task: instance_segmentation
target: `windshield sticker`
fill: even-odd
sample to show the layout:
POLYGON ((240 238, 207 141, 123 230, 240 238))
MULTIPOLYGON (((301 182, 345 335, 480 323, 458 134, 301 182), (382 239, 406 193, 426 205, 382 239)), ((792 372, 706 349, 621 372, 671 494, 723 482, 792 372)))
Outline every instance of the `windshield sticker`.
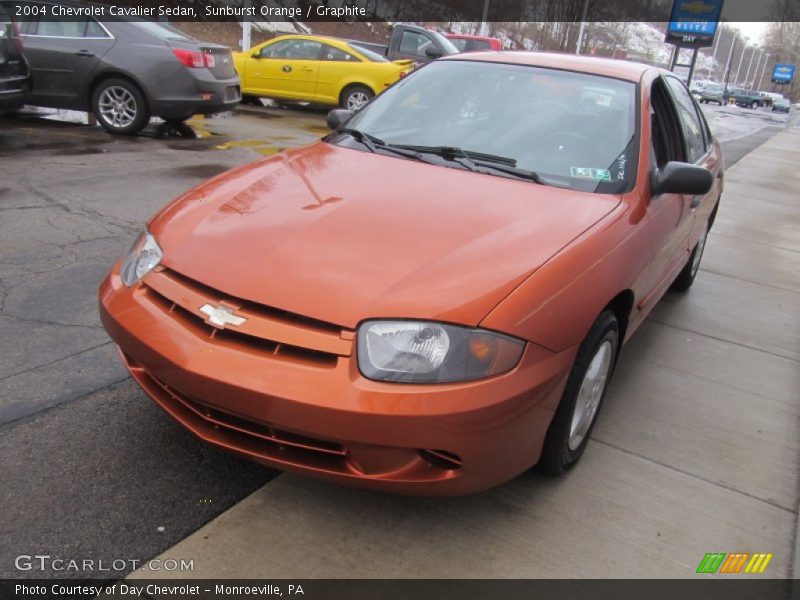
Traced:
POLYGON ((578 167, 571 167, 570 170, 571 176, 577 178, 589 179, 608 182, 612 181, 610 170, 605 169, 578 167))
POLYGON ((621 181, 625 179, 625 171, 627 159, 625 153, 623 153, 618 157, 617 162, 617 168, 618 170, 617 175, 617 179, 621 181))

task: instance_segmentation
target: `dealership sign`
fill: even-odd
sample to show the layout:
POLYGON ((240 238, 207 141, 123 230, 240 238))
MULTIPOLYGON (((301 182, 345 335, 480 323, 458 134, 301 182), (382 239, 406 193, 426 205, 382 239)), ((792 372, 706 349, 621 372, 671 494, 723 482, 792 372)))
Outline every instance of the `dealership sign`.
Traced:
POLYGON ((793 79, 795 71, 795 65, 787 64, 776 64, 774 67, 772 77, 772 82, 778 84, 789 84, 793 79))
POLYGON ((711 46, 716 32, 724 0, 675 0, 667 30, 665 41, 678 46, 696 48, 711 46))

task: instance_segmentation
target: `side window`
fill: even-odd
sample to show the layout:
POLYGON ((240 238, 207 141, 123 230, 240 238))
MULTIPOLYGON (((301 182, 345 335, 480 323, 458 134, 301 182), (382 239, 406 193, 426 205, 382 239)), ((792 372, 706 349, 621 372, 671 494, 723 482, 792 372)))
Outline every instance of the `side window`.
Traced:
POLYGON ((89 19, 86 26, 85 37, 90 38, 105 38, 110 37, 106 31, 98 22, 93 19, 89 19))
POLYGON ((261 52, 262 58, 273 58, 293 60, 318 60, 322 46, 320 42, 310 40, 296 39, 284 40, 263 48, 261 52))
POLYGON ((687 162, 696 163, 706 152, 706 145, 702 128, 694 101, 683 83, 673 77, 665 77, 675 102, 686 146, 687 162))
POLYGON ((467 42, 466 49, 468 51, 477 51, 490 50, 490 45, 488 41, 482 40, 470 40, 467 42))
POLYGON ((105 38, 109 37, 105 30, 98 22, 90 18, 83 18, 85 19, 74 21, 54 21, 40 20, 36 23, 30 22, 23 23, 28 26, 22 28, 22 32, 26 34, 34 34, 40 36, 66 38, 105 38))
POLYGON ((456 39, 450 39, 451 43, 461 52, 463 52, 466 50, 468 42, 467 40, 458 38, 454 38, 456 39))
POLYGON ((38 25, 35 21, 23 21, 18 23, 19 29, 20 34, 25 35, 30 35, 35 33, 38 25))
POLYGON ((681 131, 674 105, 667 91, 662 79, 657 79, 653 84, 651 90, 651 145, 652 161, 655 167, 661 168, 671 161, 684 161, 684 152, 681 140, 681 131))
POLYGON ((431 43, 427 37, 417 32, 409 31, 404 31, 402 34, 399 51, 402 54, 424 57, 425 55, 425 50, 431 43))
POLYGON ((358 58, 351 54, 327 44, 323 44, 323 49, 322 60, 340 62, 361 62, 358 58))

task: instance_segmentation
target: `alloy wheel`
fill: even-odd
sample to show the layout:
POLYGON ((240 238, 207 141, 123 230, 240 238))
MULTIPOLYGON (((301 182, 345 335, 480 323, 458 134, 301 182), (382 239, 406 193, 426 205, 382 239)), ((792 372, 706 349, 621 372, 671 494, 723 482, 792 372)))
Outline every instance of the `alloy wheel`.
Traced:
POLYGON ((356 111, 362 108, 369 100, 369 96, 365 92, 361 91, 355 91, 348 95, 347 100, 347 109, 352 111, 356 111))
POLYGON ((580 447, 596 416, 606 385, 612 361, 613 345, 607 338, 598 347, 586 371, 575 405, 571 421, 568 445, 570 450, 574 451, 580 447))
POLYGON ((117 128, 123 128, 132 124, 137 117, 138 107, 135 98, 131 92, 123 87, 119 86, 108 86, 100 95, 98 104, 101 117, 112 127, 117 128))

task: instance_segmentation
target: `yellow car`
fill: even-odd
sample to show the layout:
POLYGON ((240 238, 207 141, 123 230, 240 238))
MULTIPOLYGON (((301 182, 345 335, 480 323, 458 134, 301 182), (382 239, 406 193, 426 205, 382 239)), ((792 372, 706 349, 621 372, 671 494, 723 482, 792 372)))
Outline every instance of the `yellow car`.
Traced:
POLYGON ((334 38, 306 35, 285 35, 256 46, 246 53, 233 53, 235 67, 240 76, 243 96, 266 97, 288 100, 307 101, 340 106, 352 110, 358 110, 373 97, 401 78, 412 69, 412 60, 400 60, 392 62, 373 52, 334 38))

